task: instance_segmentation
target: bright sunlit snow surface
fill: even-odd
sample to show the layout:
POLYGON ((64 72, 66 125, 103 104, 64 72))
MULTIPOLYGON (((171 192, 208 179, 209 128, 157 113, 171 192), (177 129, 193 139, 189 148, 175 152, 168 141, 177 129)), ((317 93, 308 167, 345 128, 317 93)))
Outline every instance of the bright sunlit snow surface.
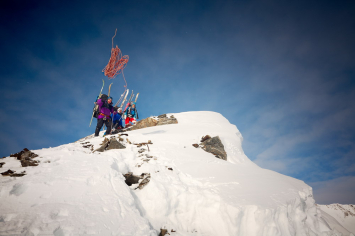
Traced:
POLYGON ((128 136, 123 136, 126 149, 110 150, 100 153, 84 148, 82 143, 88 142, 98 148, 103 140, 103 131, 98 138, 88 137, 76 142, 53 148, 32 151, 40 156, 40 165, 36 167, 20 167, 20 162, 11 156, 1 160, 6 163, 1 169, 1 172, 11 169, 18 173, 26 170, 27 175, 23 177, 0 177, 0 235, 91 235, 158 235, 161 228, 167 229, 170 235, 189 236, 218 236, 230 235, 251 236, 327 235, 351 235, 348 231, 339 232, 332 229, 323 219, 314 202, 311 188, 302 181, 261 168, 249 160, 242 150, 242 136, 235 125, 230 124, 221 114, 210 112, 187 112, 174 114, 179 124, 158 126, 127 132, 128 136), (201 137, 207 135, 220 137, 227 153, 227 161, 221 160, 199 148, 195 148, 191 144, 200 143, 201 137), (150 173, 151 177, 150 181, 142 190, 136 189, 137 185, 127 186, 123 175, 128 172, 135 174, 150 173), (134 143, 148 142, 152 142, 148 151, 146 146, 138 147, 134 143), (146 161, 145 153, 153 157, 146 161), (141 148, 147 149, 142 154, 138 152, 141 148), (127 137, 132 144, 128 144, 127 137))

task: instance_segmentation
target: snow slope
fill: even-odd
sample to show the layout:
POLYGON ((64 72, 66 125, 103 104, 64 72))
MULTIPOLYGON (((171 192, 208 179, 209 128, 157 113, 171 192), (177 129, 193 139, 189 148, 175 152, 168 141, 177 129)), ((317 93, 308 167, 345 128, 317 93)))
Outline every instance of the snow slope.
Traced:
POLYGON ((93 152, 83 147, 83 143, 94 145, 94 149, 98 148, 103 138, 89 136, 76 142, 49 149, 34 150, 41 162, 38 167, 21 167, 19 161, 9 157, 2 160, 5 164, 0 170, 12 169, 18 172, 27 171, 24 177, 0 177, 0 235, 91 235, 158 235, 161 228, 168 229, 170 235, 214 236, 218 235, 261 236, 322 235, 352 235, 345 228, 339 233, 340 223, 334 221, 332 227, 321 214, 314 201, 311 188, 302 181, 261 168, 249 160, 242 150, 242 137, 236 126, 229 123, 222 115, 212 112, 187 112, 173 114, 178 120, 178 124, 158 126, 127 132, 128 137, 122 136, 127 149, 109 150, 102 153, 93 152), (220 137, 227 153, 227 161, 215 158, 213 155, 193 146, 206 134, 220 137), (150 182, 142 189, 135 189, 138 185, 126 186, 123 174, 128 172, 135 174, 150 173, 151 177, 150 182), (152 141, 148 151, 147 146, 139 147, 129 143, 126 138, 133 143, 152 141), (146 158, 146 154, 154 158, 146 158), (142 148, 146 150, 139 154, 142 148))
POLYGON ((350 232, 354 234, 355 234, 355 205, 346 205, 336 204, 332 204, 330 205, 318 205, 318 207, 321 213, 322 217, 326 219, 327 223, 329 224, 331 228, 336 228, 338 231, 346 233, 346 231, 350 232), (338 226, 340 224, 342 227, 338 226))

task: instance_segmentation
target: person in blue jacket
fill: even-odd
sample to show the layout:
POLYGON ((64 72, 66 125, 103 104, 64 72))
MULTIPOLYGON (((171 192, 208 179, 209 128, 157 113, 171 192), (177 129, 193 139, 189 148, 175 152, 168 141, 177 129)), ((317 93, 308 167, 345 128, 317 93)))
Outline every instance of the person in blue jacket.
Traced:
POLYGON ((126 127, 131 121, 134 125, 136 123, 136 119, 139 119, 138 113, 136 107, 136 105, 133 101, 128 108, 127 108, 125 113, 126 117, 125 122, 126 127))
POLYGON ((113 129, 120 129, 124 128, 124 124, 122 114, 122 109, 120 108, 118 108, 117 111, 115 111, 112 115, 111 113, 111 117, 113 124, 113 129))

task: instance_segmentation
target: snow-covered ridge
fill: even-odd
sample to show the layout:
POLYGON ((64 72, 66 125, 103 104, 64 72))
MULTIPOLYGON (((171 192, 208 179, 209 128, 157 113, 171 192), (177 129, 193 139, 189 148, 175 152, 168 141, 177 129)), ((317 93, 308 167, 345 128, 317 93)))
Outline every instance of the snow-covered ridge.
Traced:
POLYGON ((32 151, 40 156, 35 158, 41 162, 37 167, 21 167, 19 161, 9 157, 4 160, 5 164, 0 170, 12 169, 18 173, 26 171, 25 177, 0 177, 0 235, 84 235, 88 234, 101 235, 158 235, 161 228, 166 228, 171 235, 203 235, 278 236, 301 235, 351 235, 347 230, 341 234, 323 219, 314 201, 311 188, 302 181, 261 168, 249 160, 242 150, 242 136, 237 128, 221 115, 213 112, 187 112, 174 114, 179 124, 158 126, 127 132, 128 136, 120 136, 127 149, 109 150, 101 153, 93 152, 87 147, 92 145, 94 151, 103 141, 102 137, 97 138, 87 137, 75 142, 52 148, 32 151), (227 161, 216 158, 211 154, 191 146, 207 135, 220 137, 227 153, 227 161), (149 172, 151 181, 142 189, 136 189, 137 185, 127 186, 123 175, 129 172, 138 175, 149 172), (150 139, 149 152, 146 146, 139 147, 135 144, 148 142, 150 139))

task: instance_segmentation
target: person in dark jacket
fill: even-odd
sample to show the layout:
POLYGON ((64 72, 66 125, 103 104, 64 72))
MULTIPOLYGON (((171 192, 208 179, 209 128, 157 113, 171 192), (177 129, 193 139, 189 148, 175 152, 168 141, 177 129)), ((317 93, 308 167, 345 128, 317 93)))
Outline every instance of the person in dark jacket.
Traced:
POLYGON ((139 119, 138 113, 136 107, 136 105, 133 101, 127 109, 125 113, 126 117, 125 121, 126 127, 131 121, 134 125, 136 123, 136 119, 139 119))
POLYGON ((99 113, 97 119, 97 124, 95 132, 95 136, 98 136, 101 129, 104 123, 106 125, 107 129, 106 133, 109 134, 111 133, 111 119, 110 115, 114 112, 114 108, 112 105, 112 97, 107 97, 107 95, 103 94, 100 99, 97 100, 98 109, 99 113))

